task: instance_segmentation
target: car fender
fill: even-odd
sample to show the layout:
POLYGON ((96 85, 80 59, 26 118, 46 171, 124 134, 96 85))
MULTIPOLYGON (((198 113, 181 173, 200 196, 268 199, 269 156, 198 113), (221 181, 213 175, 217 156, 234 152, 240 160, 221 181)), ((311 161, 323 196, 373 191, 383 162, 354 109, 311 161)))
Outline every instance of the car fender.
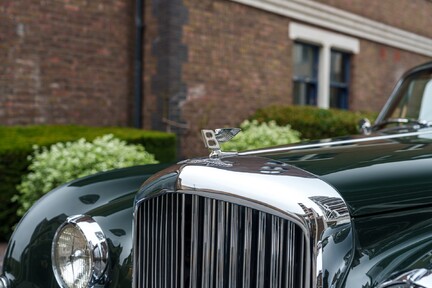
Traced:
POLYGON ((51 252, 52 240, 57 229, 68 217, 79 214, 92 216, 103 230, 109 246, 108 279, 111 287, 131 287, 131 267, 133 211, 134 198, 142 183, 156 172, 168 166, 168 164, 137 166, 100 173, 73 181, 53 190, 40 199, 26 214, 17 226, 9 242, 4 261, 3 272, 13 287, 58 287, 51 266, 51 252))

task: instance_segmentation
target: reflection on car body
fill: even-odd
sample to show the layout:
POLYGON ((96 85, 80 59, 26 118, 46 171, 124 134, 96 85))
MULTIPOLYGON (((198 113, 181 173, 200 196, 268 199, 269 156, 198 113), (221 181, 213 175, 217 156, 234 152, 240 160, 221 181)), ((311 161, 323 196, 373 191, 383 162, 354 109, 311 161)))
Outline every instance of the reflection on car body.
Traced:
POLYGON ((74 181, 56 189, 38 202, 21 221, 8 245, 0 287, 144 287, 148 288, 171 287, 353 287, 432 287, 432 79, 432 62, 410 70, 400 81, 373 125, 364 120, 360 125, 364 134, 244 152, 227 153, 220 150, 219 141, 226 141, 236 133, 230 130, 206 130, 203 135, 212 151, 210 157, 187 160, 169 167, 162 165, 134 167, 112 171, 74 181))

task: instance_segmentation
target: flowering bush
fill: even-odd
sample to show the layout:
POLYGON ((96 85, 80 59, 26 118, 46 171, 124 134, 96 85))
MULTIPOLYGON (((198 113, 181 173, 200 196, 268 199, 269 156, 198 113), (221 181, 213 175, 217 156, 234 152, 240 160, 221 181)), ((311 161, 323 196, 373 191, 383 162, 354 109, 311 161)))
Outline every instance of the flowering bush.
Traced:
POLYGON ((24 176, 21 183, 17 187, 19 194, 15 195, 12 200, 18 202, 21 207, 17 212, 18 215, 23 215, 31 206, 31 205, 43 195, 57 186, 77 178, 103 171, 135 165, 157 163, 153 155, 145 151, 144 147, 137 145, 128 145, 123 141, 116 138, 113 135, 109 134, 97 138, 91 142, 81 139, 75 142, 57 143, 48 148, 35 146, 33 154, 29 158, 30 162, 29 169, 30 173, 24 176))
POLYGON ((292 130, 290 126, 278 126, 274 120, 267 123, 264 122, 259 124, 257 120, 250 121, 246 120, 240 125, 242 132, 240 133, 229 142, 224 143, 222 147, 224 151, 238 151, 255 149, 272 146, 293 143, 300 141, 300 134, 297 130, 292 130))

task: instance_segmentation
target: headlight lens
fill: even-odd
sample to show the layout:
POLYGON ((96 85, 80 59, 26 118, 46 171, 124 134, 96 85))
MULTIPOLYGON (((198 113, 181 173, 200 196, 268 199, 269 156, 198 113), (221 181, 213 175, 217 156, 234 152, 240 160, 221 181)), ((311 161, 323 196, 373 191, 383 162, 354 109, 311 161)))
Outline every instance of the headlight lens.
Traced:
POLYGON ((85 287, 89 281, 91 272, 92 260, 85 236, 78 229, 71 225, 67 225, 60 230, 58 240, 55 246, 54 257, 55 257, 54 262, 62 282, 68 287, 85 287))
POLYGON ((108 246, 104 235, 98 224, 89 216, 78 215, 68 218, 66 222, 59 227, 54 238, 52 248, 52 256, 53 270, 56 278, 61 287, 74 288, 88 287, 101 279, 106 269, 108 258, 108 246))

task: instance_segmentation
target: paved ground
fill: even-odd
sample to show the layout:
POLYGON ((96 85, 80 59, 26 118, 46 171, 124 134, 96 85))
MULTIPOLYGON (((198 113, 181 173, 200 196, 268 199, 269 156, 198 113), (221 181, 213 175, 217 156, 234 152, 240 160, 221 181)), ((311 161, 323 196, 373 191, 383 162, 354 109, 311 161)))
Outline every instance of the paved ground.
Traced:
POLYGON ((7 243, 0 243, 0 271, 2 271, 3 261, 4 254, 7 246, 7 243))

